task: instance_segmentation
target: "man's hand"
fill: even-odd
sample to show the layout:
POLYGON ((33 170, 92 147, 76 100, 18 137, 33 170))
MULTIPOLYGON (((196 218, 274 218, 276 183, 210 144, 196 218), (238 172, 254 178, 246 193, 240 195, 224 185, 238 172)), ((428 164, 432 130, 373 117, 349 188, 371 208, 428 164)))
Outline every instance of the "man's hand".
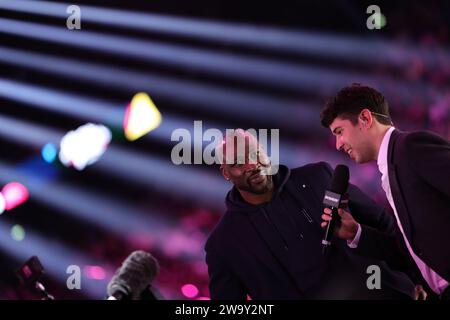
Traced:
MULTIPOLYGON (((358 228, 358 223, 355 221, 350 213, 342 209, 338 209, 338 213, 340 217, 340 223, 336 223, 335 226, 334 234, 340 238, 351 241, 355 238, 358 228)), ((324 220, 321 224, 321 228, 326 228, 331 218, 332 209, 326 208, 324 209, 324 213, 321 218, 324 220)))
POLYGON ((427 293, 422 286, 422 285, 416 285, 415 288, 415 300, 426 300, 428 295, 427 293))

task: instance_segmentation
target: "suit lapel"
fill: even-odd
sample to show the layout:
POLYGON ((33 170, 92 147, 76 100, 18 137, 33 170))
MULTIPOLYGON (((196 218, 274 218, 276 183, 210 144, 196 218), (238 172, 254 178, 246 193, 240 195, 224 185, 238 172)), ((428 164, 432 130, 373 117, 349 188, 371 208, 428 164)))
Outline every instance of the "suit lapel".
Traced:
POLYGON ((394 130, 391 136, 388 149, 388 166, 389 182, 392 195, 398 216, 405 234, 410 242, 411 244, 411 228, 410 221, 406 204, 398 178, 398 171, 397 167, 395 163, 395 157, 401 156, 395 153, 398 146, 400 133, 396 130, 394 130))

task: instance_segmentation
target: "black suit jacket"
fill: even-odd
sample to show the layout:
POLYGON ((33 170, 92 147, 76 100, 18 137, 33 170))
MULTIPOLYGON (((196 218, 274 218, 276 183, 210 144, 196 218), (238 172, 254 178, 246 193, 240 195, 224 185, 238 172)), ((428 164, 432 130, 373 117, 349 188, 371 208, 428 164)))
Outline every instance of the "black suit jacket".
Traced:
MULTIPOLYGON (((390 298, 412 294, 414 285, 404 273, 391 270, 383 261, 358 255, 355 250, 348 247, 346 240, 334 239, 332 248, 326 256, 322 255, 321 242, 324 232, 320 225, 323 209, 322 202, 325 190, 330 186, 332 171, 328 164, 320 163, 309 165, 289 171, 286 167, 280 166, 276 193, 269 203, 259 206, 254 206, 244 203, 235 187, 230 191, 227 197, 228 210, 209 237, 205 247, 210 281, 210 293, 212 299, 244 299, 247 293, 254 299, 353 299, 390 298), (367 290, 366 281, 369 276, 365 271, 369 265, 377 265, 381 268, 382 290, 367 290)), ((356 220, 377 230, 391 234, 395 231, 395 222, 392 217, 357 188, 351 185, 349 189, 350 197, 349 207, 356 220)))
POLYGON ((408 133, 394 130, 390 139, 388 151, 388 161, 389 181, 394 202, 405 234, 415 253, 430 267, 442 277, 450 282, 450 145, 449 141, 433 133, 424 131, 408 133))

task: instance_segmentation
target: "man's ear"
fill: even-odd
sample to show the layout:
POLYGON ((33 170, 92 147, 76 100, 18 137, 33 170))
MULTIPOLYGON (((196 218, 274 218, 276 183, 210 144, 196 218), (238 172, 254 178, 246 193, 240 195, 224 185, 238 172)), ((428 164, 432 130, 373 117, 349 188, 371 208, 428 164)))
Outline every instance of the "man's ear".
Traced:
POLYGON ((360 112, 359 117, 358 117, 360 121, 361 121, 364 126, 368 126, 370 127, 372 123, 373 119, 372 115, 369 109, 365 108, 360 112))
POLYGON ((222 164, 220 167, 220 170, 225 179, 228 181, 230 180, 230 178, 228 174, 225 170, 224 166, 222 164))

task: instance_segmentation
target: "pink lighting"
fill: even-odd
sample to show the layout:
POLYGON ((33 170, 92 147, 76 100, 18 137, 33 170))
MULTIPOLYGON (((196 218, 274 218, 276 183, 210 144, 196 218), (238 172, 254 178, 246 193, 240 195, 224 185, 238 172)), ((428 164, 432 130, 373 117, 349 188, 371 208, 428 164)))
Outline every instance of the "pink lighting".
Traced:
POLYGON ((194 298, 198 295, 199 291, 195 285, 189 284, 185 284, 181 289, 182 294, 186 297, 189 298, 194 298))
POLYGON ((17 182, 11 182, 4 186, 2 190, 3 197, 5 201, 5 209, 9 211, 25 202, 29 197, 29 193, 26 187, 21 184, 17 182))
POLYGON ((99 266, 85 266, 84 271, 87 277, 91 279, 98 280, 102 280, 106 278, 106 276, 105 272, 103 268, 99 266))

